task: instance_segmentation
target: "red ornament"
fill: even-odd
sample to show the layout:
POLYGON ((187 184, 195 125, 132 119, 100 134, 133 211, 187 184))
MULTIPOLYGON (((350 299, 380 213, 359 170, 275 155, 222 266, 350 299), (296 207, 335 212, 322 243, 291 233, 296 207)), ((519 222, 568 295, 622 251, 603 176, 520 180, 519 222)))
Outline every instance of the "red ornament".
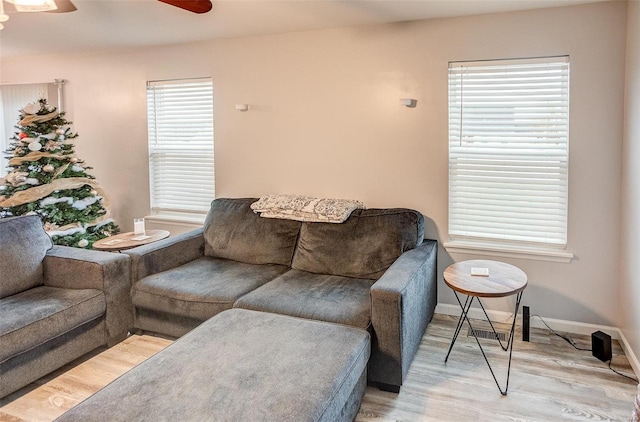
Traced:
POLYGON ((26 133, 22 132, 19 133, 19 138, 22 139, 26 138, 29 136, 26 133))

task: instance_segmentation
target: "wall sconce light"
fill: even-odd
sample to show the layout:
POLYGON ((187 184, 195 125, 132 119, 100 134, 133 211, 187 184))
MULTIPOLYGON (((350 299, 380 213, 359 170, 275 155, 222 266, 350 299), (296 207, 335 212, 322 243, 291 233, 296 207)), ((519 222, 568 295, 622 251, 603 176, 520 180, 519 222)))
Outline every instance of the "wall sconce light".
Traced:
MULTIPOLYGON (((0 0, 0 22, 4 22, 6 22, 9 18, 9 17, 4 11, 2 0, 0 0)), ((0 30, 1 30, 5 27, 0 23, 0 30)))
POLYGON ((21 12, 41 12, 48 11, 57 10, 58 8, 54 0, 5 0, 10 3, 14 4, 16 11, 21 12))
POLYGON ((403 98, 405 99, 400 99, 400 104, 406 107, 411 108, 415 108, 417 104, 417 100, 412 98, 403 98))
POLYGON ((249 109, 249 105, 247 104, 236 104, 235 106, 236 110, 243 112, 245 112, 249 109))

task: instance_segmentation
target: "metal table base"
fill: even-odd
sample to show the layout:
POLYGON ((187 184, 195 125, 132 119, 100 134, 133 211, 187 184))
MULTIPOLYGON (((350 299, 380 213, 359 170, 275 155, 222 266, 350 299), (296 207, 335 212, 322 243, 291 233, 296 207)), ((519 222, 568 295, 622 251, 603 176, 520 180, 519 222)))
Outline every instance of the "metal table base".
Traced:
POLYGON ((500 339, 479 297, 468 295, 463 305, 460 299, 458 293, 454 291, 457 300, 462 310, 462 313, 459 320, 453 337, 447 354, 445 358, 446 363, 459 334, 465 321, 467 322, 485 360, 489 368, 495 382, 501 394, 506 397, 508 391, 512 354, 516 321, 516 317, 519 309, 523 291, 517 293, 513 320, 508 338, 505 346, 500 339), (500 386, 493 369, 485 353, 473 327, 468 317, 468 313, 472 304, 476 298, 480 305, 491 328, 503 351, 508 351, 509 353, 506 382, 504 390, 500 386))

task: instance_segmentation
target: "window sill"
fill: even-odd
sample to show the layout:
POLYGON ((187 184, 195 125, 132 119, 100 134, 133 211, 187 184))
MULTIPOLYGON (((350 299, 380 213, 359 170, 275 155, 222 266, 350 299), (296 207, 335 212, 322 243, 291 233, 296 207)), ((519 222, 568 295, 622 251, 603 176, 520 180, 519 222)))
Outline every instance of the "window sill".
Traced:
POLYGON ((520 245, 515 245, 499 244, 471 241, 453 240, 443 244, 444 248, 450 253, 458 253, 484 255, 512 258, 516 258, 545 261, 566 263, 570 263, 574 257, 573 253, 557 249, 528 247, 520 245))
POLYGON ((152 222, 165 223, 178 224, 182 224, 187 226, 191 226, 195 225, 202 226, 206 218, 206 214, 176 213, 158 213, 145 216, 145 220, 152 222))

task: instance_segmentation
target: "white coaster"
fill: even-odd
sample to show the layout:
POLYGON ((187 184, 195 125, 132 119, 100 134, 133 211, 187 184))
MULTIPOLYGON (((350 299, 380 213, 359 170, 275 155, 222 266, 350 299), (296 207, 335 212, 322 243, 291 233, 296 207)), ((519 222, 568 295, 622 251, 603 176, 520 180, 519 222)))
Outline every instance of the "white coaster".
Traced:
POLYGON ((126 241, 123 239, 113 239, 108 241, 107 241, 102 244, 107 245, 109 246, 117 244, 126 241))
POLYGON ((145 240, 151 238, 151 236, 147 235, 138 235, 140 236, 133 237, 130 239, 136 241, 140 241, 145 240))
POLYGON ((474 276, 482 276, 486 277, 489 276, 489 268, 483 267, 472 267, 471 270, 471 275, 474 276))

